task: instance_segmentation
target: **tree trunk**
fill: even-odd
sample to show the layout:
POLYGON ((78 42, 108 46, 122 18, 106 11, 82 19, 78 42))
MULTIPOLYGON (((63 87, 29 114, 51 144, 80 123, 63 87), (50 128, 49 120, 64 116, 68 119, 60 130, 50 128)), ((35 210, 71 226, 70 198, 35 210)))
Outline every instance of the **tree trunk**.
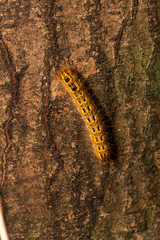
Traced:
POLYGON ((59 1, 49 0, 41 1, 29 0, 9 1, 1 0, 0 5, 1 22, 0 45, 0 134, 1 180, 1 194, 3 201, 3 211, 8 233, 10 239, 23 239, 30 240, 39 239, 70 240, 85 239, 100 240, 160 240, 160 184, 159 179, 160 134, 159 130, 160 70, 159 39, 160 4, 159 0, 100 0, 83 0, 75 1, 63 0, 59 1), (77 72, 84 83, 84 90, 90 93, 92 99, 97 108, 101 110, 108 131, 102 133, 108 137, 108 144, 110 148, 110 155, 106 162, 97 158, 89 131, 78 110, 74 101, 57 77, 60 71, 71 68, 77 72))

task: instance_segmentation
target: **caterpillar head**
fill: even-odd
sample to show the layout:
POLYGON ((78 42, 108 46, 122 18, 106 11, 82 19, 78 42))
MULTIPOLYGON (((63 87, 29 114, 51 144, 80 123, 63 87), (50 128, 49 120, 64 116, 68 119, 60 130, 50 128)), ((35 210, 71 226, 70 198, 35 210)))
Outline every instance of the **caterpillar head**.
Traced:
POLYGON ((58 79, 62 81, 69 91, 76 94, 76 93, 79 89, 79 85, 77 81, 77 75, 74 73, 69 69, 70 70, 65 70, 61 71, 60 75, 58 79))
POLYGON ((72 82, 72 74, 71 70, 63 70, 62 72, 61 70, 60 77, 57 79, 61 80, 66 84, 70 83, 71 80, 72 82))

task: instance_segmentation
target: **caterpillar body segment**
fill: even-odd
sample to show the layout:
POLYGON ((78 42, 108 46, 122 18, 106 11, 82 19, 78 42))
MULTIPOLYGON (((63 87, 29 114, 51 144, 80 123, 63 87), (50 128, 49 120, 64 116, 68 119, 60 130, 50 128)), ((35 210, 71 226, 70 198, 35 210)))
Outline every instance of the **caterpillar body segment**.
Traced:
POLYGON ((60 74, 59 78, 63 83, 74 99, 77 105, 79 110, 85 121, 88 127, 94 143, 95 149, 97 156, 101 159, 107 159, 109 154, 109 149, 107 140, 105 134, 104 127, 102 122, 102 118, 95 105, 92 101, 91 98, 87 92, 84 88, 78 77, 76 73, 74 73, 70 70, 63 70, 60 74))

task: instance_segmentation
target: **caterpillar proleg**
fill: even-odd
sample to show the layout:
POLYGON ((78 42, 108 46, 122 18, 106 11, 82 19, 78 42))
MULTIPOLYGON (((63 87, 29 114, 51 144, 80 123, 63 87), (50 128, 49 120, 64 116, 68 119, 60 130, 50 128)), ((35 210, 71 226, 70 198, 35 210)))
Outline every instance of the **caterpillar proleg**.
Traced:
POLYGON ((74 99, 77 106, 84 120, 88 127, 90 133, 92 137, 94 144, 96 153, 99 158, 104 160, 108 158, 109 152, 108 142, 105 135, 104 124, 103 126, 102 118, 91 98, 92 97, 88 94, 83 85, 78 77, 78 75, 70 70, 63 70, 60 74, 59 80, 61 80, 71 95, 74 99))

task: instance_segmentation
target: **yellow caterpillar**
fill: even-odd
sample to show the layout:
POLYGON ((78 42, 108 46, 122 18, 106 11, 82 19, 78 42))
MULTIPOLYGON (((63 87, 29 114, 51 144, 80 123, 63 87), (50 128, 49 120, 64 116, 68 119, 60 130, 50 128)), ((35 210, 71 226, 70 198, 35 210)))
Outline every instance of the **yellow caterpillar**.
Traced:
POLYGON ((87 124, 88 128, 94 142, 95 150, 98 157, 103 160, 108 158, 109 153, 109 149, 107 140, 104 133, 104 127, 102 122, 102 118, 99 113, 98 113, 94 103, 91 100, 91 98, 87 92, 84 88, 78 77, 78 75, 70 70, 63 70, 60 74, 59 80, 61 80, 74 99, 77 105, 80 112, 84 119, 86 124, 87 124))

